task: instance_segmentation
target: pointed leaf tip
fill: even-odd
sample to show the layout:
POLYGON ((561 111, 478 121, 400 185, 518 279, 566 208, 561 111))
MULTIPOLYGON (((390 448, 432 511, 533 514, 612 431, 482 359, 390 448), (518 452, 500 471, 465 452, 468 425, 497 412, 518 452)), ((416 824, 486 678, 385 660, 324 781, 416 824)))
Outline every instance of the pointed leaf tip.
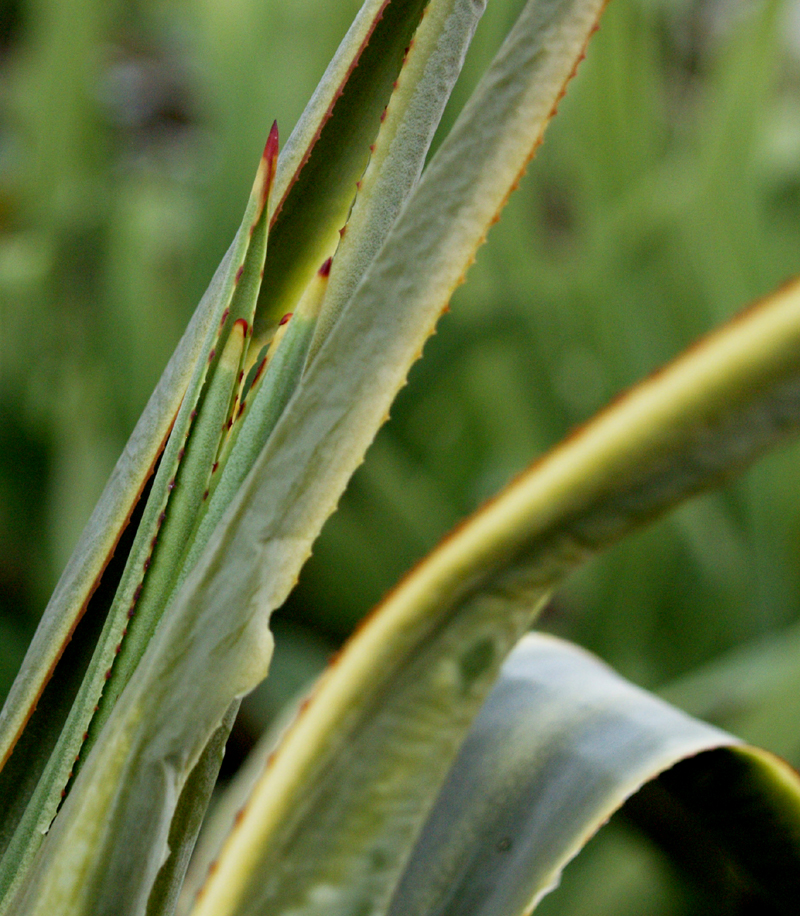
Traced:
POLYGON ((265 146, 263 154, 263 158, 268 161, 274 161, 277 156, 279 143, 279 134, 277 120, 275 120, 272 126, 267 140, 265 146))
POLYGON ((260 206, 254 222, 258 222, 267 204, 274 181, 276 171, 279 147, 279 134, 277 121, 274 121, 265 145, 255 185, 260 186, 260 206))

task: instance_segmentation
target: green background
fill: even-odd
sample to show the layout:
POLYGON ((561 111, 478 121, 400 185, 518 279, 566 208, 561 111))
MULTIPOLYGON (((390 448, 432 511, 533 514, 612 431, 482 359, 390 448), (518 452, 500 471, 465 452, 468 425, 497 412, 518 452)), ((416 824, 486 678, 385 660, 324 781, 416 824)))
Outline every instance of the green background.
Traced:
MULTIPOLYGON (((796 3, 695 0, 613 0, 544 145, 445 317, 318 545, 288 606, 278 615, 275 676, 249 700, 234 736, 234 761, 293 692, 307 681, 365 613, 449 528, 609 399, 750 301, 800 272, 800 9, 796 3)), ((285 139, 357 8, 357 0, 266 0, 111 2, 107 0, 6 0, 0 4, 0 696, 5 694, 53 586, 131 429, 239 220, 263 143, 274 117, 285 139)), ((800 762, 800 636, 795 625, 800 607, 798 447, 788 445, 721 493, 699 498, 586 567, 550 604, 541 625, 591 648, 631 678, 800 762)), ((443 127, 450 123, 522 5, 521 0, 490 0, 443 127)), ((645 898, 614 889, 638 863, 621 837, 617 850, 588 856, 584 871, 603 875, 616 912, 663 912, 645 898)), ((604 912, 595 893, 587 912, 604 912)))

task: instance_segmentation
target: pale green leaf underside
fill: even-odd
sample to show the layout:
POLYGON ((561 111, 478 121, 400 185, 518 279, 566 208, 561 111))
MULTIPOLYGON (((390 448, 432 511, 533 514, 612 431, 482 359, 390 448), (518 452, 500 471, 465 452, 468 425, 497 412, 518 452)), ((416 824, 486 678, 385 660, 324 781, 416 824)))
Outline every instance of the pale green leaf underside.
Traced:
POLYGON ((389 911, 390 916, 522 916, 559 883, 561 871, 614 812, 645 783, 682 761, 709 749, 726 748, 739 762, 704 754, 692 762, 684 800, 703 793, 704 800, 697 814, 734 809, 729 832, 722 818, 719 831, 707 834, 742 870, 767 884, 784 902, 789 899, 781 883, 790 884, 800 865, 800 782, 795 774, 769 755, 751 748, 737 748, 738 740, 688 716, 629 683, 583 650, 555 638, 532 634, 524 637, 505 663, 498 682, 471 729, 428 820, 389 911), (747 829, 774 853, 774 867, 743 850, 736 829, 748 818, 747 829), (756 804, 739 812, 740 788, 723 777, 733 764, 742 770, 756 804), (790 826, 782 830, 770 822, 776 813, 790 826))

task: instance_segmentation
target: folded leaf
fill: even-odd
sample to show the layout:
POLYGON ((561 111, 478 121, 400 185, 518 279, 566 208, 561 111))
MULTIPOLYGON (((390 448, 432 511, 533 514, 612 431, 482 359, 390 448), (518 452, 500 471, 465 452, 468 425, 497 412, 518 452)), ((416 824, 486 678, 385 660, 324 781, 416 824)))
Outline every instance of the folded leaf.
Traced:
MULTIPOLYGON (((800 777, 778 759, 690 717, 627 682, 583 650, 555 638, 531 634, 521 641, 504 665, 497 685, 474 723, 424 829, 389 911, 390 916, 517 916, 531 912, 540 899, 557 885, 564 867, 618 808, 646 783, 663 773, 661 781, 647 790, 651 798, 658 789, 662 832, 672 805, 681 805, 681 819, 674 828, 673 843, 701 863, 717 857, 735 871, 738 881, 759 889, 762 900, 783 913, 795 912, 800 882, 800 777)), ((645 802, 639 797, 637 807, 645 818, 645 802)), ((658 826, 652 813, 649 826, 658 826)))

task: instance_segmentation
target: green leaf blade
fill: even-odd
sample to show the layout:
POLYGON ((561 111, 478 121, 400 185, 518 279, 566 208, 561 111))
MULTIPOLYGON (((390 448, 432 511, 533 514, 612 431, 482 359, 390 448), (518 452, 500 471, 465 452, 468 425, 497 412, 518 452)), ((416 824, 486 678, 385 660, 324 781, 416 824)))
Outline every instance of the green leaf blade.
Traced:
MULTIPOLYGON (((75 699, 64 721, 51 723, 54 732, 61 731, 47 760, 40 761, 38 781, 17 823, 5 827, 10 839, 0 862, 0 912, 5 912, 45 836, 83 756, 87 754, 156 626, 170 592, 157 589, 141 597, 168 508, 185 451, 207 380, 218 377, 224 350, 237 319, 251 327, 258 288, 251 288, 249 299, 238 284, 248 262, 260 257, 254 272, 260 278, 267 233, 268 196, 274 179, 278 136, 274 127, 265 149, 239 231, 210 286, 185 337, 192 341, 194 362, 183 364, 185 387, 170 391, 177 412, 171 416, 162 411, 161 387, 174 382, 169 366, 130 442, 136 441, 139 429, 145 429, 145 420, 164 433, 160 440, 151 434, 147 440, 152 453, 156 443, 163 447, 117 588, 75 699), (232 306, 245 313, 247 319, 231 313, 232 306), (202 326, 202 335, 189 334, 202 326)), ((52 637, 71 622, 74 628, 76 607, 64 607, 57 590, 35 638, 31 653, 40 638, 52 654, 59 647, 52 637)), ((43 685, 49 674, 33 657, 23 665, 18 684, 33 676, 43 685)), ((176 506, 170 522, 186 529, 185 507, 176 506)), ((180 531, 170 547, 167 537, 166 553, 184 550, 180 531)), ((110 500, 120 497, 115 473, 107 489, 110 500)), ((229 373, 229 388, 235 383, 239 370, 239 362, 229 373)), ((84 544, 79 544, 74 558, 86 562, 84 544)), ((220 395, 225 413, 230 403, 230 391, 220 395)), ((206 479, 200 469, 199 503, 206 479)), ((12 690, 6 709, 18 702, 12 690)), ((117 468, 127 467, 127 449, 117 468)), ((207 463, 209 473, 217 445, 212 443, 213 453, 207 463)), ((171 576, 169 561, 159 565, 171 576)), ((94 517, 87 528, 90 538, 94 530, 94 517)), ((220 439, 221 424, 211 433, 220 439)), ((188 477, 197 476, 189 466, 188 477)), ((104 496, 96 513, 104 507, 104 496)), ((157 562, 153 570, 159 579, 157 562)))

